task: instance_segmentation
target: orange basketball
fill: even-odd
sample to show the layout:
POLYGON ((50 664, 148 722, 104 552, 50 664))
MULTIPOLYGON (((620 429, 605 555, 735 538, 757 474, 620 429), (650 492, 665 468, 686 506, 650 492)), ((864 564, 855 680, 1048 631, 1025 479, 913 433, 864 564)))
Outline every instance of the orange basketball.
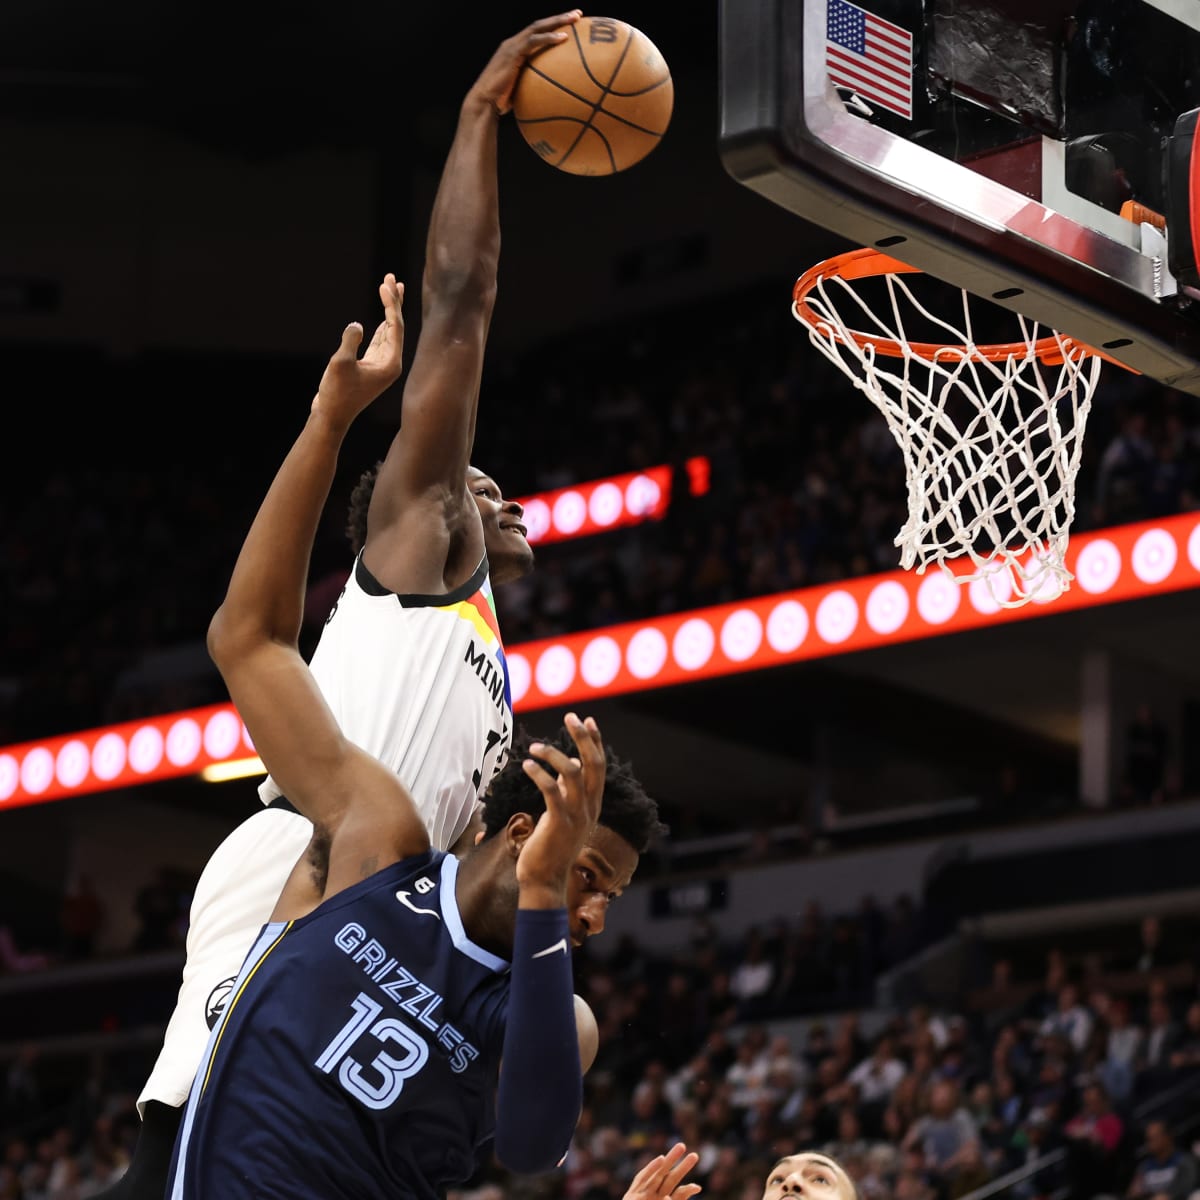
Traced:
POLYGON ((513 95, 513 111, 522 135, 545 162, 561 170, 578 175, 605 175, 624 170, 645 157, 658 143, 669 125, 673 104, 673 84, 668 66, 656 47, 641 31, 618 19, 586 16, 567 28, 567 39, 536 54, 521 71, 513 95))

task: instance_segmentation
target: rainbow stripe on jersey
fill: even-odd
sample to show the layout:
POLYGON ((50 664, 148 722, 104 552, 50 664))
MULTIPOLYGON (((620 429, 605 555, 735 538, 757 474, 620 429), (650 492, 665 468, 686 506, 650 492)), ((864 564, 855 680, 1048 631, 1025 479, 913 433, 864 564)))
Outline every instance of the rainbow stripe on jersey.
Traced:
POLYGON ((505 703, 511 713, 512 706, 511 689, 508 666, 500 633, 490 579, 485 577, 481 587, 468 598, 453 604, 438 607, 453 614, 472 625, 481 641, 497 658, 503 675, 505 703))

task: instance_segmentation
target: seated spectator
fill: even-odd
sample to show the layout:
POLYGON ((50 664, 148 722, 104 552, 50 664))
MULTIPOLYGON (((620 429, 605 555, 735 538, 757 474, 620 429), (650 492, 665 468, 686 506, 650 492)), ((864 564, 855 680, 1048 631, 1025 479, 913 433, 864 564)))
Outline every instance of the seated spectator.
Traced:
POLYGON ((1081 1053, 1087 1045, 1091 1035, 1093 1020, 1091 1013, 1080 1001, 1079 990, 1076 985, 1069 983, 1061 988, 1058 995, 1056 1009, 1044 1018, 1038 1030, 1040 1036, 1046 1039, 1056 1034, 1066 1038, 1076 1053, 1081 1053))
POLYGON ((1113 1179, 1117 1151, 1124 1133, 1124 1123, 1112 1109, 1108 1094, 1100 1084, 1094 1083, 1084 1088, 1081 1111, 1067 1123, 1064 1129, 1068 1144, 1070 1171, 1079 1200, 1089 1200, 1113 1179))
POLYGON ((1200 1068, 1200 1001, 1194 1001, 1188 1008, 1180 1039, 1176 1047, 1171 1053, 1168 1060, 1171 1068, 1178 1071, 1189 1071, 1200 1068))
POLYGON ((825 1145, 821 1152, 830 1158, 843 1163, 850 1159, 865 1160, 870 1148, 870 1143, 863 1135, 861 1124, 853 1107, 848 1105, 841 1109, 838 1115, 837 1137, 825 1145))
MULTIPOLYGON (((1056 1133, 1057 1119, 1053 1111, 1038 1111, 1028 1116, 1014 1135, 1008 1151, 1008 1168, 1013 1169, 1034 1163, 1058 1148, 1061 1143, 1056 1133)), ((1059 1159, 1027 1175, 1012 1187, 1013 1200, 1039 1200, 1060 1190, 1065 1175, 1059 1159)))
POLYGON ((1160 997, 1149 1002, 1147 1028, 1139 1064, 1138 1090, 1146 1094, 1165 1083, 1169 1075, 1171 1056, 1182 1040, 1182 1031, 1172 1015, 1168 1002, 1160 997))
POLYGON ((765 998, 769 995, 775 975, 775 967, 766 954, 765 941, 760 930, 752 929, 748 936, 743 957, 731 974, 730 989, 738 1001, 739 1015, 745 1018, 752 1018, 762 1014, 765 998))
POLYGON ((904 1063, 895 1056, 893 1039, 887 1035, 880 1037, 871 1056, 858 1064, 849 1075, 849 1082, 855 1086, 861 1103, 881 1110, 888 1103, 895 1088, 907 1072, 904 1063))
POLYGON ((926 1167, 942 1179, 953 1180, 963 1163, 970 1160, 972 1149, 976 1147, 978 1140, 977 1130, 968 1113, 960 1104, 957 1084, 950 1081, 939 1081, 932 1086, 929 1099, 929 1112, 914 1123, 901 1144, 905 1150, 917 1148, 922 1152, 926 1167))
POLYGON ((1108 1061, 1118 1063, 1132 1071, 1141 1057, 1145 1037, 1144 1030, 1132 1022, 1129 1002, 1123 998, 1116 998, 1110 1007, 1108 1021, 1108 1029, 1105 1040, 1105 1056, 1108 1061))
POLYGON ((1150 1200, 1187 1200, 1200 1183, 1196 1162, 1191 1155, 1178 1148, 1165 1122, 1155 1119, 1147 1124, 1145 1134, 1145 1153, 1138 1163, 1135 1175, 1127 1193, 1129 1197, 1150 1200))

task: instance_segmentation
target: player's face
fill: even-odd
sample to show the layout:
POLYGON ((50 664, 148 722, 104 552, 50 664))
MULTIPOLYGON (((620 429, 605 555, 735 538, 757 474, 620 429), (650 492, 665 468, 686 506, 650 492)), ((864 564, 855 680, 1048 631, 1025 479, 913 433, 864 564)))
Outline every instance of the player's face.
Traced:
POLYGON ((763 1200, 791 1200, 796 1197, 802 1200, 853 1200, 854 1188, 846 1174, 836 1163, 822 1155, 805 1153, 784 1158, 777 1163, 768 1176, 763 1193, 763 1200))
POLYGON ((484 532, 484 540, 492 583, 501 584, 523 576, 533 568, 533 552, 526 538, 526 529, 521 520, 523 513, 521 505, 515 501, 504 499, 499 487, 493 479, 473 467, 468 470, 468 486, 479 510, 484 532))
POLYGON ((631 881, 639 859, 637 852, 621 837, 605 826, 597 826, 578 857, 568 881, 567 905, 572 941, 577 948, 588 938, 603 932, 609 904, 618 898, 631 881))

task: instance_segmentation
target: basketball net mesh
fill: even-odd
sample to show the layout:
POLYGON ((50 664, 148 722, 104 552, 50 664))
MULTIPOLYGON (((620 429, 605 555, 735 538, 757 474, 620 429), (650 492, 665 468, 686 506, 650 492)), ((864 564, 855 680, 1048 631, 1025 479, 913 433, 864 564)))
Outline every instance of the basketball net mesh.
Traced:
POLYGON ((869 307, 850 282, 833 273, 817 280, 803 304, 793 303, 793 315, 807 328, 812 343, 878 407, 901 451, 907 480, 908 519, 895 538, 903 567, 922 573, 934 563, 963 585, 984 578, 995 603, 1010 608, 1059 596, 1073 578, 1064 561, 1075 511, 1074 489, 1092 397, 1100 375, 1101 359, 1066 337, 1019 317, 1021 338, 993 361, 974 342, 969 293, 962 291, 963 329, 956 328, 920 303, 902 276, 884 273, 892 323, 869 307), (917 353, 905 333, 905 314, 908 310, 945 332, 955 345, 921 344, 917 353), (971 573, 955 573, 948 562, 965 556, 974 565, 971 573), (896 342, 886 357, 877 346, 896 342))

